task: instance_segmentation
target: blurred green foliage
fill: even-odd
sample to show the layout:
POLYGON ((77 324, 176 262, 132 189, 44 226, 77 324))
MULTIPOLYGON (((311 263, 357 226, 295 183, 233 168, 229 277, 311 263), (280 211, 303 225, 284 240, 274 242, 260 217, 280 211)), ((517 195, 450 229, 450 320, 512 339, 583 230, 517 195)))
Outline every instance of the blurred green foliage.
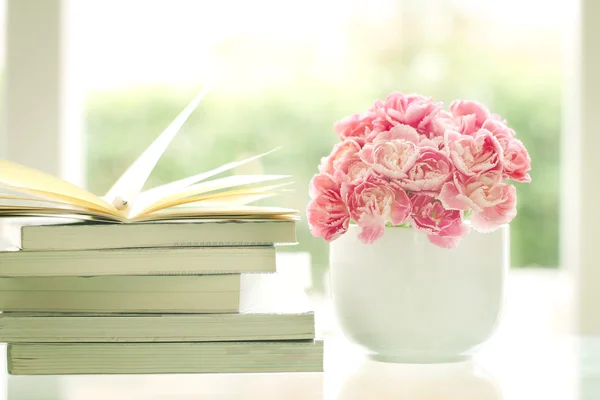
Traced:
MULTIPOLYGON (((268 86, 261 90, 226 94, 217 90, 209 95, 190 119, 161 160, 147 187, 191 175, 234 160, 282 146, 281 150, 246 168, 252 171, 293 174, 296 191, 277 200, 279 204, 304 210, 308 201, 307 186, 322 156, 326 156, 337 139, 332 129, 333 122, 349 114, 367 109, 375 98, 383 98, 391 91, 417 92, 447 103, 456 98, 465 98, 483 102, 494 112, 506 118, 530 152, 533 167, 531 184, 518 184, 518 214, 511 226, 512 266, 558 266, 559 148, 561 125, 561 64, 553 64, 525 55, 506 54, 485 46, 464 44, 459 31, 453 38, 426 47, 417 40, 398 45, 394 42, 382 43, 375 49, 357 44, 354 68, 360 64, 356 78, 344 84, 305 74, 298 74, 289 82, 268 86), (365 63, 365 53, 371 54, 365 63)), ((172 120, 195 94, 195 88, 183 91, 164 87, 146 87, 93 94, 87 100, 87 123, 88 187, 101 195, 128 166, 172 120)), ((298 228, 300 245, 292 250, 310 250, 315 268, 327 266, 327 243, 311 236, 304 218, 298 228)))

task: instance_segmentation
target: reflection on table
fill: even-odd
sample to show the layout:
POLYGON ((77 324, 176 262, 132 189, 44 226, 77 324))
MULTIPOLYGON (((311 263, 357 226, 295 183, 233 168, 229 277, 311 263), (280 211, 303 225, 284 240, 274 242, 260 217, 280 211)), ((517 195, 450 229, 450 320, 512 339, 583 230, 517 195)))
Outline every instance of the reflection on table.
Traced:
POLYGON ((548 340, 526 338, 519 342, 515 340, 494 343, 474 360, 452 364, 407 365, 376 362, 366 359, 359 349, 349 344, 339 337, 326 338, 325 361, 326 373, 169 375, 7 376, 4 369, 2 384, 7 386, 8 400, 82 400, 109 399, 113 400, 162 399, 298 399, 357 400, 361 399, 444 400, 600 400, 600 338, 567 338, 548 340))
POLYGON ((241 374, 169 375, 106 375, 102 376, 92 375, 68 376, 8 376, 8 399, 13 400, 164 400, 210 399, 223 400, 227 399, 272 400, 288 399, 292 400, 323 399, 323 373, 299 373, 297 374, 241 374))
MULTIPOLYGON (((348 366, 355 370, 331 370, 324 374, 314 373, 284 374, 175 375, 53 376, 8 376, 8 400, 37 399, 83 400, 192 399, 204 398, 211 399, 324 399, 350 400, 373 399, 383 400, 390 399, 423 400, 437 399, 452 400, 503 400, 502 394, 493 378, 476 362, 470 361, 455 364, 407 365, 382 363, 364 359, 357 363, 353 360, 348 366), (330 389, 325 394, 324 383, 330 389)), ((349 357, 355 357, 357 353, 351 353, 349 357)))
POLYGON ((453 364, 427 365, 417 365, 385 364, 367 360, 361 364, 357 370, 349 376, 339 393, 336 400, 349 400, 376 399, 380 400, 393 399, 428 400, 434 399, 455 400, 502 400, 503 396, 494 379, 480 366, 472 361, 453 364))

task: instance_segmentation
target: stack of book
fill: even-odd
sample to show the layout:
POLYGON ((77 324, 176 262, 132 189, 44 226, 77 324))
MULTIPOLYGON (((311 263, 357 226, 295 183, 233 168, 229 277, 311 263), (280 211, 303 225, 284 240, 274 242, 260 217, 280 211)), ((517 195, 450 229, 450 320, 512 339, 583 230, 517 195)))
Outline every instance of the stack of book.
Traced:
POLYGON ((220 175, 243 167, 268 153, 219 166, 215 169, 145 190, 146 181, 163 153, 180 128, 204 96, 204 92, 198 95, 124 173, 104 196, 99 197, 75 185, 45 173, 0 159, 0 220, 29 218, 74 219, 82 222, 63 224, 21 224, 20 237, 13 239, 19 249, 0 253, 0 340, 8 343, 8 369, 11 374, 150 373, 253 372, 322 371, 323 343, 314 339, 314 316, 290 297, 292 291, 277 282, 275 243, 296 242, 295 227, 298 211, 276 207, 254 206, 248 204, 277 194, 289 183, 286 175, 220 175))
POLYGON ((276 273, 275 243, 295 243, 295 221, 211 221, 199 222, 183 222, 140 224, 99 224, 89 223, 22 227, 21 251, 0 252, 0 341, 8 342, 8 367, 11 374, 61 374, 255 372, 322 371, 324 345, 314 337, 314 317, 300 293, 291 293, 276 273))

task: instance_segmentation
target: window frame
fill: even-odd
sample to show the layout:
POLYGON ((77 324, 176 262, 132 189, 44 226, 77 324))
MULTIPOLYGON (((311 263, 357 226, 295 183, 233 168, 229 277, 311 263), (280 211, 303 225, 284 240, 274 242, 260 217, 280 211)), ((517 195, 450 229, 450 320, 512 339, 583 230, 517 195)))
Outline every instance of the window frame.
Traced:
POLYGON ((84 185, 83 140, 82 91, 76 76, 70 51, 68 0, 6 0, 6 53, 5 60, 3 124, 0 135, 1 157, 26 165, 63 178, 79 185, 84 185))

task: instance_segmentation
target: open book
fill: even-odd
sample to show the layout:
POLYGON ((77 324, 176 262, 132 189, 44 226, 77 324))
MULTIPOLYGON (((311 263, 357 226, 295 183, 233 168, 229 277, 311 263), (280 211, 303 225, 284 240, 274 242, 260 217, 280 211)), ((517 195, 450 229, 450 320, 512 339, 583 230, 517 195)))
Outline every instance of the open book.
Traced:
POLYGON ((297 219, 297 211, 289 209, 253 206, 247 204, 277 194, 288 184, 286 175, 238 175, 216 178, 216 176, 266 155, 270 152, 243 160, 229 163, 215 169, 144 191, 143 186, 160 158, 181 127, 206 94, 206 90, 201 92, 121 176, 104 197, 99 197, 75 185, 48 174, 4 160, 0 160, 0 217, 26 217, 53 216, 109 222, 135 222, 186 219, 220 218, 235 219, 297 219))

